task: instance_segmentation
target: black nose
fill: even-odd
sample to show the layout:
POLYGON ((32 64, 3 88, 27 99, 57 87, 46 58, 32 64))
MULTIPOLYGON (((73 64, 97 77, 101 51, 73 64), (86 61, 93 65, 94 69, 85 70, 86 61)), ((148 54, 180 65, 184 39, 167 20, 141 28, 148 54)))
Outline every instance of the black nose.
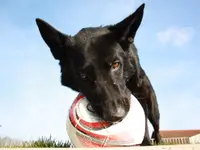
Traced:
POLYGON ((112 110, 108 115, 107 113, 103 115, 105 116, 103 117, 105 121, 113 123, 116 122, 123 120, 124 116, 125 117, 127 113, 124 109, 118 109, 118 110, 114 112, 112 110))

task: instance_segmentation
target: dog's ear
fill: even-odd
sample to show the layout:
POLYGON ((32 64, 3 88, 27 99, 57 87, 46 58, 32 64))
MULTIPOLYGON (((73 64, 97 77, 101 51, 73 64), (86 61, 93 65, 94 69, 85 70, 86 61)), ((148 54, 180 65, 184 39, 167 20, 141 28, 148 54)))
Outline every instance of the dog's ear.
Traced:
POLYGON ((48 45, 54 58, 60 60, 60 59, 64 52, 64 47, 71 45, 73 42, 73 41, 72 37, 69 36, 64 34, 59 31, 43 20, 38 18, 36 18, 36 23, 39 29, 41 35, 46 44, 48 45))
POLYGON ((143 13, 145 5, 144 2, 135 12, 120 22, 116 24, 109 27, 110 30, 116 33, 118 37, 117 36, 118 40, 122 40, 122 41, 126 40, 131 43, 133 42, 134 38, 139 27, 141 23, 143 17, 143 13))

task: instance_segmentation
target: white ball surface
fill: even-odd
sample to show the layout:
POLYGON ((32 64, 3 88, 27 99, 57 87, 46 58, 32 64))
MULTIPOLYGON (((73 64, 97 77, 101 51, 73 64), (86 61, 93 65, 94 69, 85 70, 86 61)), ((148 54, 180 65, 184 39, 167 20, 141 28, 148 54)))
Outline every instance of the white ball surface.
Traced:
POLYGON ((132 94, 131 99, 131 106, 129 111, 125 118, 121 122, 111 125, 100 118, 94 113, 89 111, 87 108, 89 101, 80 93, 76 98, 69 110, 69 115, 67 119, 67 132, 71 142, 73 146, 77 148, 104 147, 110 147, 131 146, 138 145, 142 143, 144 137, 145 129, 145 117, 144 112, 142 107, 136 98, 132 94))

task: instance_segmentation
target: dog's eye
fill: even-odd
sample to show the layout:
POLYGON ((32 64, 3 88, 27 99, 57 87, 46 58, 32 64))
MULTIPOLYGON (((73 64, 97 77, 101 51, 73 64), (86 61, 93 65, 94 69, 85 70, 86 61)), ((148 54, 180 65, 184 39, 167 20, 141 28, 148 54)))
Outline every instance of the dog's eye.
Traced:
POLYGON ((112 62, 111 66, 113 70, 117 70, 120 66, 120 62, 117 61, 113 63, 112 62))

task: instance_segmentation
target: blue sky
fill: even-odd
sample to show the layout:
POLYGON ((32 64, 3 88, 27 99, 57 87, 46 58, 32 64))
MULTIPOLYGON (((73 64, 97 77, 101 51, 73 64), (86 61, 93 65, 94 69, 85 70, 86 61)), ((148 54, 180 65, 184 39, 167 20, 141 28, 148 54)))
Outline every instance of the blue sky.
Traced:
POLYGON ((166 1, 156 0, 152 1, 142 0, 126 0, 126 4, 123 0, 79 0, 75 1, 71 0, 61 0, 57 1, 53 0, 37 0, 33 1, 23 0, 14 1, 10 0, 0 2, 0 59, 0 66, 1 70, 0 77, 0 124, 3 126, 0 129, 0 136, 10 136, 14 138, 25 139, 35 139, 41 136, 49 136, 50 134, 54 137, 64 141, 67 137, 65 126, 68 108, 78 93, 60 85, 60 69, 58 65, 58 61, 54 60, 48 48, 42 39, 35 23, 35 18, 38 17, 42 18, 61 31, 72 35, 79 31, 82 27, 105 25, 115 23, 132 13, 141 3, 146 2, 145 14, 135 40, 139 53, 142 66, 146 71, 156 91, 161 113, 161 129, 193 129, 200 128, 200 122, 198 115, 200 112, 200 98, 199 94, 200 86, 200 72, 199 68, 200 62, 199 58, 200 52, 198 49, 200 38, 200 22, 198 14, 200 14, 199 6, 200 2, 196 1, 180 0, 170 0, 166 1))

